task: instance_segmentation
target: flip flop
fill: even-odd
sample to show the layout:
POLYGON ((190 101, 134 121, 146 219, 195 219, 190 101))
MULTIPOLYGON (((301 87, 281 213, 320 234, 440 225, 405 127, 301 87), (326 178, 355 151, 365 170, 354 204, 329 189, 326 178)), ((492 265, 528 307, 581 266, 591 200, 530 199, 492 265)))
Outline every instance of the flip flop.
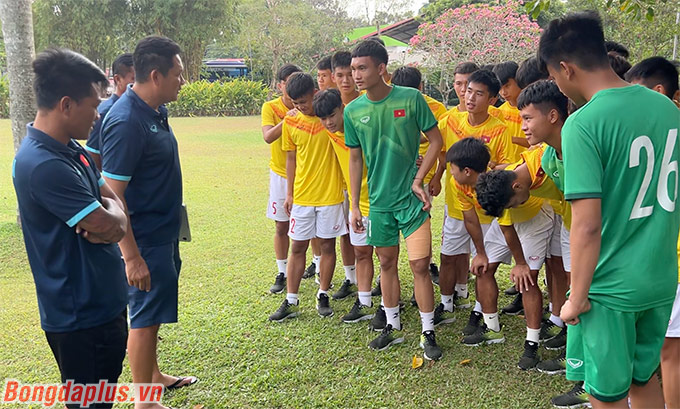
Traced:
POLYGON ((173 383, 172 384, 165 387, 167 391, 178 389, 184 387, 190 386, 198 382, 198 378, 194 376, 190 376, 186 377, 180 377, 173 383), (184 382, 188 380, 190 382, 182 384, 184 382))

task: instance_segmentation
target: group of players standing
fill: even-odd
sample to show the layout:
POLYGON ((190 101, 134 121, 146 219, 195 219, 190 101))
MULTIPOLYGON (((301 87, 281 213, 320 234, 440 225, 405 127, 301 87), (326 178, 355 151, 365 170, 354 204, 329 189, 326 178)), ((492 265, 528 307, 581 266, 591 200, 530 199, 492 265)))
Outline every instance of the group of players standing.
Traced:
POLYGON ((456 68, 454 88, 461 103, 451 109, 422 93, 422 74, 414 67, 400 67, 389 75, 387 50, 376 38, 362 41, 350 51, 340 51, 318 63, 318 92, 313 78, 290 63, 279 70, 277 80, 282 96, 262 106, 262 130, 265 141, 271 145, 269 217, 276 221, 275 249, 278 272, 271 293, 287 292, 284 301, 268 320, 279 322, 298 316, 300 281, 318 275, 317 311, 322 318, 334 315, 329 301, 357 294, 353 307, 341 320, 350 324, 370 319, 370 328, 381 332, 368 346, 379 351, 403 341, 398 263, 401 231, 414 279, 414 303, 420 311, 422 326, 420 345, 427 360, 439 360, 443 354, 435 339, 434 327, 453 322, 453 309, 473 307, 461 341, 469 347, 506 341, 498 312, 498 286, 494 275, 501 263, 514 264, 509 275, 515 285, 506 292, 517 296, 502 312, 513 316, 523 311, 528 329, 518 367, 524 370, 536 368, 545 373, 564 373, 578 384, 569 393, 552 398, 555 406, 629 407, 663 407, 664 399, 655 374, 661 361, 666 407, 680 406, 680 306, 672 307, 678 285, 677 244, 680 215, 674 206, 677 196, 680 112, 671 101, 678 98, 678 72, 674 65, 661 57, 649 58, 630 68, 623 46, 605 46, 601 20, 595 13, 578 13, 552 21, 542 34, 537 55, 519 64, 510 61, 483 68, 466 61, 456 68), (430 218, 431 198, 441 190, 444 175, 446 206, 442 238, 440 272, 433 263, 430 218), (340 236, 344 283, 329 297, 336 260, 335 240, 340 236), (544 265, 550 302, 545 310, 537 276, 544 265), (540 361, 539 344, 551 350, 566 350, 554 360, 540 361), (379 286, 372 290, 374 249, 380 264, 379 286), (468 298, 468 273, 475 277, 475 307, 468 298), (314 262, 305 270, 305 256, 311 240, 314 262), (433 281, 440 285, 441 303, 434 303, 433 281), (380 305, 374 309, 372 296, 382 295, 380 305), (495 108, 499 94, 506 102, 495 108))

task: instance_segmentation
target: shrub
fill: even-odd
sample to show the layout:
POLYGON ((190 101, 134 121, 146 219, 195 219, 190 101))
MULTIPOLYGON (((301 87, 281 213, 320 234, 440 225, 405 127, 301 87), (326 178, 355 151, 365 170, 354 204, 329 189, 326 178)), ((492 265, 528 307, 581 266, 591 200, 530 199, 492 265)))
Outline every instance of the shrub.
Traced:
POLYGON ((203 80, 185 84, 179 94, 178 100, 168 105, 170 115, 175 116, 235 116, 259 114, 262 104, 266 100, 269 90, 263 83, 244 79, 236 79, 222 82, 210 82, 203 80))
POLYGON ((9 118, 9 82, 6 76, 0 75, 0 118, 9 118))

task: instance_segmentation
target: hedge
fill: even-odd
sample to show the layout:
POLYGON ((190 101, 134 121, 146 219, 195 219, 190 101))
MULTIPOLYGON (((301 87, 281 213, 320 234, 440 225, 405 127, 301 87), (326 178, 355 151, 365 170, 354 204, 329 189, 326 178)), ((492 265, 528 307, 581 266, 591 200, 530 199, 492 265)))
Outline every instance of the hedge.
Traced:
POLYGON ((263 83, 242 79, 237 79, 223 82, 210 82, 203 80, 185 84, 179 94, 178 100, 168 105, 168 109, 171 116, 234 116, 259 114, 262 105, 268 96, 269 90, 263 83))

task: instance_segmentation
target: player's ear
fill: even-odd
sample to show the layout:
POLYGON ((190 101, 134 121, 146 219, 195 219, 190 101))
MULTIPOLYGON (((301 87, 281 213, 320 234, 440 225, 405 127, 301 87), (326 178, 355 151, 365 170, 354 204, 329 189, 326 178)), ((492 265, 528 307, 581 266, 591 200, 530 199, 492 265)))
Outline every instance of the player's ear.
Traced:
POLYGON ((666 91, 664 86, 661 84, 656 84, 656 85, 652 87, 652 91, 653 90, 663 95, 666 95, 666 91))
POLYGON ((560 69, 568 80, 571 80, 574 74, 574 70, 573 66, 569 63, 564 61, 560 61, 559 66, 560 64, 560 69))
POLYGON ((551 124, 554 124, 558 122, 559 118, 559 114, 556 109, 551 109, 548 114, 548 118, 551 124))
POLYGON ((680 90, 679 90, 675 92, 672 99, 675 104, 680 108, 680 90))

